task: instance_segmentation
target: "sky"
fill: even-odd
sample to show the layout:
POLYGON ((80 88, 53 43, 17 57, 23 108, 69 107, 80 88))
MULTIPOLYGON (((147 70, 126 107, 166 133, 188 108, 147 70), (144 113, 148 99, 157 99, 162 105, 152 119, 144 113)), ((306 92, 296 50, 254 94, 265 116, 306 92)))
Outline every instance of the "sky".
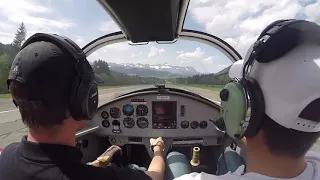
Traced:
MULTIPOLYGON (((232 46, 243 56, 248 48, 256 39, 262 30, 269 24, 276 20, 293 18, 300 19, 305 19, 320 24, 320 0, 191 0, 185 22, 184 28, 206 32, 221 38, 232 46)), ((15 33, 20 23, 24 22, 28 32, 27 37, 38 32, 47 32, 60 34, 68 37, 75 41, 81 48, 91 41, 99 37, 119 30, 116 24, 111 20, 109 16, 95 0, 2 0, 0 4, 0 43, 11 43, 15 33)), ((198 71, 204 73, 212 73, 217 72, 230 65, 231 61, 223 54, 210 46, 196 42, 179 40, 175 43, 170 45, 160 45, 156 43, 150 43, 144 46, 130 46, 127 42, 110 45, 99 49, 88 57, 89 62, 100 59, 110 62, 123 63, 164 64, 184 66, 192 66, 198 71)))

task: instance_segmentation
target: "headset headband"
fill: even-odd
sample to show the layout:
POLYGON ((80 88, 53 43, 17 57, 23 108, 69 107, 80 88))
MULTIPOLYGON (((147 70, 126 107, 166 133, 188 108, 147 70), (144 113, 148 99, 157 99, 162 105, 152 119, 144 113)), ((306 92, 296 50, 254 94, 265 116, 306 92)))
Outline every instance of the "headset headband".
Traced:
POLYGON ((296 20, 291 19, 287 20, 282 20, 276 21, 265 28, 260 35, 257 40, 254 44, 251 54, 246 62, 245 62, 242 74, 244 78, 248 72, 249 66, 251 66, 255 60, 261 63, 268 63, 280 58, 293 49, 299 45, 305 43, 311 43, 320 44, 320 27, 315 23, 303 20, 296 20))
POLYGON ((81 61, 85 60, 86 58, 86 56, 80 47, 73 42, 73 41, 66 37, 54 34, 37 33, 29 37, 27 41, 22 45, 21 49, 32 43, 43 40, 43 41, 47 41, 52 43, 57 44, 61 46, 69 52, 76 60, 81 61))

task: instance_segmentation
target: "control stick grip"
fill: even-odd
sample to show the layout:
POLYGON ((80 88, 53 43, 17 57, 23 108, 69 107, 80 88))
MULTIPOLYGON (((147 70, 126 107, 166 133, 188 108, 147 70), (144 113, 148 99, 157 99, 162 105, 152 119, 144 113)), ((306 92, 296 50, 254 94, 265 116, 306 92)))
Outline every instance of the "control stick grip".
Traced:
POLYGON ((192 158, 190 162, 191 165, 195 167, 195 166, 199 166, 200 164, 200 148, 198 147, 194 147, 193 150, 192 158))

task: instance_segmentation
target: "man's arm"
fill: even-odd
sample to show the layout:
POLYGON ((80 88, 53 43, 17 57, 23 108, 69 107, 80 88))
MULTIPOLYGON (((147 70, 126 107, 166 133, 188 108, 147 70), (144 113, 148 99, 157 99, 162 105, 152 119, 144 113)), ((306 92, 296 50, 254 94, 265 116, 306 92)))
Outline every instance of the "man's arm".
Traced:
POLYGON ((165 166, 165 162, 163 156, 163 151, 164 147, 163 143, 159 141, 153 148, 154 154, 153 158, 150 164, 147 172, 145 173, 149 176, 154 180, 163 180, 164 178, 165 166))

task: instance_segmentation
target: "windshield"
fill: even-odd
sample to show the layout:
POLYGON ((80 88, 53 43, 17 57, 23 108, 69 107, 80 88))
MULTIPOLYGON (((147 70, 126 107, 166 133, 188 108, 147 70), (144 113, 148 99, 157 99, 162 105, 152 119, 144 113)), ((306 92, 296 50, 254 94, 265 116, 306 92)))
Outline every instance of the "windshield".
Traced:
MULTIPOLYGON (((174 87, 188 90, 214 101, 219 101, 219 91, 229 81, 228 74, 229 67, 232 63, 223 53, 208 45, 197 42, 183 40, 179 40, 174 44, 159 44, 152 42, 146 45, 134 46, 130 45, 126 42, 108 45, 92 53, 88 58, 94 69, 105 81, 99 88, 99 106, 124 93, 148 87, 152 87, 156 84, 164 84, 169 87, 174 87)), ((96 1, 54 0, 12 0, 0 2, 0 149, 13 142, 20 141, 21 137, 27 133, 27 129, 21 120, 19 112, 12 102, 11 96, 8 91, 6 83, 10 66, 21 45, 25 39, 38 32, 55 33, 69 37, 81 47, 102 36, 120 30, 106 12, 96 1)), ((276 20, 294 18, 305 19, 320 23, 320 0, 297 0, 293 1, 283 0, 244 0, 240 1, 236 0, 223 1, 219 0, 191 0, 184 24, 184 28, 208 33, 218 37, 228 43, 243 57, 247 49, 255 40, 259 34, 267 25, 276 20)))
POLYGON ((152 42, 146 45, 131 45, 126 42, 108 45, 92 53, 88 58, 96 73, 103 77, 104 83, 100 85, 100 104, 106 103, 110 99, 127 92, 149 87, 154 87, 158 84, 164 84, 168 87, 182 88, 219 102, 218 94, 222 87, 230 80, 228 77, 228 69, 232 62, 222 53, 208 45, 196 42, 185 40, 181 40, 172 44, 160 44, 152 42))

